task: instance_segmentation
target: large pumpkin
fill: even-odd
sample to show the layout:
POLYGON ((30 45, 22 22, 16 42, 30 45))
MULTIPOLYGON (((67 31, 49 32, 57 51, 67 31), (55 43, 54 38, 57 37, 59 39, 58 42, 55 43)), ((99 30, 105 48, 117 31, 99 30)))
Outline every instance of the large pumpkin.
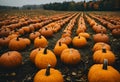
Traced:
POLYGON ((87 45, 87 41, 85 37, 81 36, 75 36, 72 41, 73 46, 78 47, 83 47, 83 46, 87 45))
POLYGON ((34 47, 36 48, 40 47, 44 48, 48 45, 48 41, 47 40, 44 36, 40 35, 39 37, 35 38, 34 43, 34 47))
POLYGON ((55 55, 60 56, 63 50, 69 47, 65 44, 60 42, 56 44, 53 51, 54 51, 55 55))
POLYGON ((88 73, 88 81, 91 82, 120 82, 120 75, 118 71, 111 66, 109 66, 107 65, 107 61, 105 58, 104 63, 105 64, 96 64, 91 67, 88 73))
POLYGON ((53 30, 50 28, 45 27, 41 29, 40 32, 43 36, 47 37, 51 37, 53 34, 53 30))
POLYGON ((39 69, 44 68, 46 68, 49 63, 51 66, 51 67, 55 67, 55 66, 57 62, 56 56, 55 55, 52 51, 47 49, 46 47, 43 51, 42 49, 42 52, 38 52, 35 58, 35 64, 39 69))
POLYGON ((53 68, 50 68, 50 65, 48 65, 47 69, 43 69, 37 72, 34 78, 34 82, 64 82, 63 76, 62 76, 61 72, 53 68))
POLYGON ((108 59, 108 64, 110 65, 114 63, 115 61, 115 56, 112 51, 106 50, 104 47, 103 49, 95 51, 93 55, 93 59, 95 63, 103 63, 104 58, 105 59, 108 59))
POLYGON ((67 64, 75 64, 79 63, 81 59, 81 55, 78 50, 72 48, 68 48, 68 49, 63 50, 60 57, 62 62, 66 63, 67 64))
POLYGON ((111 46, 109 44, 102 42, 99 42, 95 43, 92 50, 94 51, 101 50, 103 47, 107 49, 107 50, 111 50, 111 46))
POLYGON ((90 39, 90 34, 86 32, 81 32, 81 34, 80 32, 78 36, 82 36, 88 39, 89 37, 90 39))
POLYGON ((22 65, 22 58, 21 53, 20 53, 16 51, 9 51, 1 55, 0 60, 0 66, 4 68, 13 68, 19 66, 21 63, 22 65))

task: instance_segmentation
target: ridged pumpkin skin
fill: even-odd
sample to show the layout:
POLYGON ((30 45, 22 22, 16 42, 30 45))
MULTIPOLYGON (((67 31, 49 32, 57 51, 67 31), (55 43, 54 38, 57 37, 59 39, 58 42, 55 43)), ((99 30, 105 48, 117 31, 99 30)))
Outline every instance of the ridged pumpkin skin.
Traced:
POLYGON ((78 36, 74 37, 72 41, 73 45, 73 46, 78 47, 82 47, 86 45, 87 45, 87 41, 85 37, 81 36, 78 36))
POLYGON ((26 43, 23 38, 22 38, 16 37, 18 38, 12 38, 14 39, 10 40, 9 45, 9 49, 12 50, 22 50, 26 48, 26 43))
POLYGON ((18 66, 22 64, 22 57, 20 53, 16 51, 9 51, 7 52, 2 55, 1 54, 0 61, 0 66, 6 68, 13 68, 18 66))
POLYGON ((88 81, 91 82, 120 82, 120 73, 115 69, 111 66, 107 66, 107 67, 106 71, 104 68, 103 70, 103 64, 97 64, 93 65, 90 69, 88 73, 88 81))
POLYGON ((39 37, 35 38, 34 43, 34 47, 37 48, 41 47, 44 48, 48 45, 48 43, 47 39, 43 36, 40 35, 39 37))
POLYGON ((62 76, 61 72, 59 72, 59 71, 52 68, 50 68, 50 75, 48 76, 45 75, 46 69, 43 69, 38 72, 35 76, 34 78, 34 82, 64 82, 64 80, 62 76))
POLYGON ((78 50, 72 48, 68 48, 68 49, 63 50, 63 52, 62 52, 60 57, 62 62, 66 63, 67 64, 76 64, 80 62, 81 58, 81 56, 78 50))
POLYGON ((109 38, 108 35, 102 33, 98 33, 94 35, 93 38, 95 42, 103 42, 108 43, 109 42, 109 38))
POLYGON ((72 38, 67 36, 66 37, 59 39, 57 43, 61 42, 67 44, 68 45, 72 42, 72 38))
POLYGON ((38 68, 41 69, 41 68, 46 68, 49 63, 51 65, 51 67, 55 67, 56 64, 57 63, 57 60, 55 54, 50 50, 47 49, 46 52, 45 52, 45 49, 44 50, 42 50, 42 52, 40 51, 40 53, 38 52, 35 58, 35 64, 38 68), (45 53, 44 52, 45 52, 45 53))
POLYGON ((108 59, 108 64, 110 65, 114 63, 115 61, 115 56, 112 51, 106 50, 105 51, 107 52, 103 52, 103 48, 102 50, 97 50, 99 51, 94 52, 93 57, 93 59, 95 63, 99 63, 102 64, 104 59, 108 59))
POLYGON ((93 46, 92 52, 93 51, 101 50, 103 47, 107 50, 111 50, 110 44, 109 46, 107 43, 102 42, 98 42, 94 44, 96 45, 93 46))
POLYGON ((68 48, 69 47, 65 44, 60 42, 56 44, 53 51, 54 51, 55 55, 60 56, 63 50, 68 48))

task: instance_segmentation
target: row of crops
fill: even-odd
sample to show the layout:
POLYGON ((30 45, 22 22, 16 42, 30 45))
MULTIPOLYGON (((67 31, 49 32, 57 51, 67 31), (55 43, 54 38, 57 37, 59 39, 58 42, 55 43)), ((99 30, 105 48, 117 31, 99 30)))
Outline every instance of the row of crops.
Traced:
POLYGON ((75 12, 67 12, 65 13, 56 14, 49 16, 45 16, 37 14, 37 15, 31 17, 26 15, 13 15, 5 14, 5 18, 3 17, 0 18, 0 81, 3 82, 40 82, 96 82, 120 82, 120 51, 119 53, 120 45, 120 16, 114 16, 109 12, 110 15, 101 14, 97 12, 98 13, 75 12))

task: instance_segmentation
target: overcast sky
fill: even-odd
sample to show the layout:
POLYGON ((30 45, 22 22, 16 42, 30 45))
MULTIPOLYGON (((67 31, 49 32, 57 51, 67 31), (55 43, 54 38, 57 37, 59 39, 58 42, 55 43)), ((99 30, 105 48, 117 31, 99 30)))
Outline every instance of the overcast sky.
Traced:
MULTIPOLYGON (((0 5, 11 6, 21 6, 25 5, 36 4, 36 5, 39 4, 44 4, 48 3, 52 2, 50 3, 57 2, 69 1, 73 1, 71 0, 0 0, 0 5)), ((85 1, 83 0, 72 0, 76 2, 81 1, 85 1)), ((85 0, 88 1, 90 0, 85 0)))

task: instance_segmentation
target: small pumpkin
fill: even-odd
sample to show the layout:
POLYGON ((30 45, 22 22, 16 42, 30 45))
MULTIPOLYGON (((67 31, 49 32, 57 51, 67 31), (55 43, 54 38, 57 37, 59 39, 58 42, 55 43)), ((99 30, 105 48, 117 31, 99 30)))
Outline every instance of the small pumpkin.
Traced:
POLYGON ((36 48, 40 47, 44 48, 48 45, 48 41, 47 40, 44 36, 40 35, 39 37, 35 38, 34 43, 34 47, 36 48))
POLYGON ((4 37, 0 38, 0 46, 3 47, 8 47, 10 40, 11 39, 7 37, 4 37))
POLYGON ((26 43, 25 43, 23 38, 16 37, 18 38, 12 38, 14 39, 10 40, 9 45, 9 49, 12 50, 22 50, 26 48, 26 43))
POLYGON ((0 60, 0 66, 4 68, 13 68, 18 66, 22 64, 22 58, 21 53, 20 53, 16 51, 9 51, 1 55, 0 60))
POLYGON ((72 42, 72 38, 67 36, 63 38, 60 38, 57 43, 60 42, 64 43, 68 45, 72 42))
POLYGON ((45 36, 46 37, 51 37, 53 34, 53 30, 50 28, 45 27, 40 30, 41 35, 45 36))
POLYGON ((63 76, 62 76, 61 72, 53 68, 52 67, 51 69, 49 64, 46 69, 43 69, 37 72, 34 78, 34 82, 64 82, 63 76))
POLYGON ((40 33, 38 32, 33 32, 32 34, 31 32, 29 36, 30 40, 34 41, 34 39, 40 36, 40 33))
POLYGON ((107 63, 110 62, 106 59, 105 58, 103 62, 105 63, 101 64, 96 64, 91 67, 88 73, 88 81, 91 82, 120 82, 120 75, 118 71, 114 68, 112 66, 108 66, 107 63))
POLYGON ((83 47, 83 46, 87 45, 87 41, 85 37, 81 36, 75 36, 72 41, 73 46, 78 47, 83 47))
POLYGON ((14 38, 18 37, 18 34, 12 34, 7 37, 11 39, 10 40, 14 38))
POLYGON ((120 28, 117 28, 112 30, 112 35, 114 35, 116 37, 120 37, 120 28))
POLYGON ((32 43, 31 42, 28 38, 23 38, 23 39, 26 44, 26 46, 28 46, 32 43))
POLYGON ((108 43, 109 42, 109 38, 107 34, 99 33, 98 33, 94 35, 93 38, 95 42, 103 42, 108 43))
POLYGON ((61 61, 65 63, 66 64, 72 64, 73 65, 79 63, 81 59, 81 55, 78 50, 71 48, 67 48, 69 49, 64 49, 62 52, 60 57, 61 61))
POLYGON ((54 51, 55 55, 60 56, 63 50, 69 47, 65 44, 60 42, 56 44, 53 51, 54 51))
POLYGON ((32 50, 30 54, 30 59, 34 64, 35 58, 38 52, 41 53, 39 51, 43 48, 37 48, 33 50, 32 50))
POLYGON ((82 32, 78 34, 78 36, 82 36, 88 39, 89 37, 90 39, 90 34, 85 32, 82 32))
POLYGON ((43 51, 42 49, 42 52, 38 53, 40 52, 38 52, 35 58, 35 64, 39 69, 44 68, 46 68, 49 63, 51 65, 51 67, 55 67, 55 66, 57 62, 56 56, 55 55, 52 51, 47 49, 46 47, 43 51))
POLYGON ((101 50, 103 47, 107 50, 111 50, 111 46, 109 44, 102 42, 98 42, 94 44, 92 51, 94 51, 101 50))
POLYGON ((98 50, 94 52, 93 57, 94 62, 97 63, 101 63, 99 64, 103 63, 104 58, 105 59, 108 59, 109 62, 107 63, 110 65, 114 63, 115 61, 115 56, 113 52, 108 50, 106 50, 103 46, 102 50, 98 50))

